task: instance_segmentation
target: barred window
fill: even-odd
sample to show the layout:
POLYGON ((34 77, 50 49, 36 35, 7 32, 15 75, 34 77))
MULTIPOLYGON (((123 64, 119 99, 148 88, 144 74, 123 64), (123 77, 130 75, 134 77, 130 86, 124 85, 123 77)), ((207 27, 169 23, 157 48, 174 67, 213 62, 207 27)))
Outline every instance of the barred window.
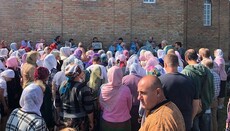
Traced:
POLYGON ((207 0, 204 2, 204 8, 203 12, 204 10, 203 14, 204 12, 203 19, 203 25, 206 26, 211 26, 212 16, 211 17, 212 13, 212 10, 211 1, 207 0))
POLYGON ((156 0, 143 0, 144 3, 156 3, 156 0))

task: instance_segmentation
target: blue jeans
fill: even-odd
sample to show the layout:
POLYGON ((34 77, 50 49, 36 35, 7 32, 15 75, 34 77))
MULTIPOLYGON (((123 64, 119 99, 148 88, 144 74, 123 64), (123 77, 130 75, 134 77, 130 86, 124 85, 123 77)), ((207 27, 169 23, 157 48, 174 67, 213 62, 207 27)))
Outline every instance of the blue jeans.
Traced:
POLYGON ((193 124, 192 131, 211 131, 211 113, 205 113, 200 116, 196 116, 193 121, 193 124))

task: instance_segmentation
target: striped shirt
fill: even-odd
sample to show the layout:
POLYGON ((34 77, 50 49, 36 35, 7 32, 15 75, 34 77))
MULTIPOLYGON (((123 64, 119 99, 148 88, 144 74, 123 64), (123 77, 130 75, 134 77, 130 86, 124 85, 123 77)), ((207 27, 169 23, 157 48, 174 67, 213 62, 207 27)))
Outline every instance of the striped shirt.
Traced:
MULTIPOLYGON (((62 95, 60 91, 60 103, 56 103, 61 107, 61 111, 60 116, 64 118, 80 118, 84 117, 88 114, 92 113, 94 108, 94 103, 90 88, 85 84, 77 82, 74 86, 66 90, 67 91, 63 94, 62 95)), ((63 89, 61 88, 67 88, 62 85, 59 90, 59 91, 63 89)))
POLYGON ((4 131, 48 131, 46 124, 43 118, 35 113, 31 113, 25 112, 20 109, 16 108, 18 109, 13 110, 8 120, 6 126, 6 130, 4 131))

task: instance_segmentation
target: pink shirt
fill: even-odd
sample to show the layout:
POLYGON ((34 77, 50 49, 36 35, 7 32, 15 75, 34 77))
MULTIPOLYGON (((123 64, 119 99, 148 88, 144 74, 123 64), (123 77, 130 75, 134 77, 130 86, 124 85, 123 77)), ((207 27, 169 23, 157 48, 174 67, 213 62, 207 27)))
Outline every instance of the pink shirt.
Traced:
POLYGON ((101 104, 103 111, 103 116, 102 114, 103 119, 109 122, 124 122, 130 119, 131 118, 130 113, 130 112, 132 105, 132 96, 130 91, 128 87, 126 86, 122 86, 119 90, 118 94, 116 94, 117 96, 112 99, 117 99, 113 102, 115 103, 109 103, 114 105, 110 106, 115 108, 111 109, 104 108, 101 104))
POLYGON ((221 57, 216 57, 214 60, 214 62, 218 65, 217 68, 217 73, 219 74, 221 81, 226 81, 227 79, 227 75, 225 69, 225 60, 221 57))

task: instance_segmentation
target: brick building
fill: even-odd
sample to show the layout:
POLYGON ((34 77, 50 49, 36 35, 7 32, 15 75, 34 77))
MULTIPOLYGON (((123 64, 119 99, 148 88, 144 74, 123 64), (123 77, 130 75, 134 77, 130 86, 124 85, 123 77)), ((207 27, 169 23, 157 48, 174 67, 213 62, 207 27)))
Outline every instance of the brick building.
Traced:
POLYGON ((60 35, 63 37, 63 41, 74 38, 76 42, 81 41, 86 44, 89 44, 93 37, 96 36, 103 42, 105 49, 113 41, 119 37, 123 37, 125 42, 129 43, 135 36, 145 41, 150 36, 154 36, 155 40, 159 43, 164 39, 168 40, 169 42, 182 41, 185 47, 191 48, 208 47, 213 51, 214 48, 222 48, 226 54, 229 53, 229 30, 230 20, 229 18, 230 4, 229 0, 1 0, 0 9, 0 38, 10 42, 14 41, 19 43, 23 39, 29 39, 33 41, 44 38, 49 44, 55 36, 60 35))

